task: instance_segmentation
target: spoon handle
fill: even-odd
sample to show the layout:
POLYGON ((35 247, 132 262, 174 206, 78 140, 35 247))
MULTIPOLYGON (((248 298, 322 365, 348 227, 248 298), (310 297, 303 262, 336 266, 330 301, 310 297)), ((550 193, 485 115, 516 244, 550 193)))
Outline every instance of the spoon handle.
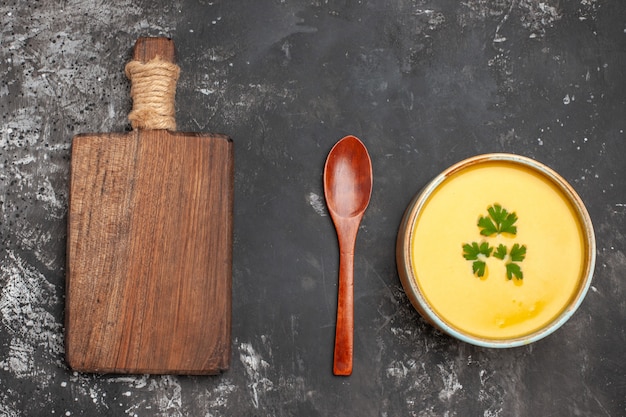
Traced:
POLYGON ((346 376, 351 375, 353 366, 353 346, 354 324, 354 251, 359 219, 354 219, 349 226, 344 229, 344 233, 340 233, 339 246, 340 251, 339 268, 338 302, 334 354, 333 372, 335 375, 346 376))
POLYGON ((352 374, 353 350, 354 316, 354 301, 353 290, 354 284, 353 277, 354 253, 341 252, 340 257, 339 274, 338 303, 334 355, 333 373, 337 375, 347 376, 352 374))

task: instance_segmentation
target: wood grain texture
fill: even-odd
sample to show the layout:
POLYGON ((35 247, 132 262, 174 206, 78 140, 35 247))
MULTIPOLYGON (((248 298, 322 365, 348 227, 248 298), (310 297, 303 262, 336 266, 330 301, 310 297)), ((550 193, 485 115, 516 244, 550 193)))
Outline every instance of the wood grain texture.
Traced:
POLYGON ((174 43, 170 38, 139 38, 136 43, 133 52, 133 59, 143 62, 149 61, 158 55, 165 61, 174 62, 176 58, 176 55, 174 43))
MULTIPOLYGON (((137 130, 129 133, 89 134, 73 137, 68 230, 66 297, 66 358, 71 368, 78 371, 105 373, 145 373, 212 374, 221 372, 229 367, 231 330, 232 223, 233 189, 233 143, 227 136, 219 135, 172 132, 165 130, 137 130)), ((146 60, 156 55, 173 59, 173 43, 166 39, 139 39, 134 58, 146 60)))
POLYGON ((76 136, 73 145, 68 240, 67 322, 66 355, 71 367, 76 370, 99 372, 167 373, 205 374, 218 372, 227 368, 230 355, 231 266, 232 260, 232 142, 225 137, 186 134, 155 130, 121 134, 76 136))

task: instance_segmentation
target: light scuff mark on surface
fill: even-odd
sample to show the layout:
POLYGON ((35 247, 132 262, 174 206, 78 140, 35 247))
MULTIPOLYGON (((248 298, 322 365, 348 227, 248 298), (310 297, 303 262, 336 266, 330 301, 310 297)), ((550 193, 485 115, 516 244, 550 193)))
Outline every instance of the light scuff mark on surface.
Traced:
POLYGON ((578 17, 580 21, 592 20, 596 19, 597 15, 602 3, 597 0, 580 0, 580 4, 578 8, 578 17))
POLYGON ((433 46, 434 40, 439 32, 444 29, 449 19, 444 10, 439 8, 426 8, 423 2, 401 0, 395 3, 394 7, 389 10, 390 18, 385 24, 384 31, 388 39, 389 44, 397 58, 399 71, 403 74, 412 74, 421 69, 433 54, 434 50, 433 46))
POLYGON ((487 65, 493 69, 500 85, 501 93, 508 94, 517 92, 520 87, 520 80, 522 76, 519 72, 522 63, 518 63, 518 45, 508 39, 509 33, 525 33, 529 39, 543 41, 547 32, 555 26, 563 17, 560 2, 556 0, 510 0, 495 2, 484 0, 469 0, 462 3, 457 21, 462 28, 469 28, 490 23, 495 23, 495 28, 492 33, 492 48, 494 52, 487 60, 487 65))
POLYGON ((156 396, 157 412, 157 416, 167 416, 176 417, 185 415, 182 402, 182 389, 177 377, 168 375, 160 377, 156 382, 156 386, 154 390, 156 396))
POLYGON ((441 401, 449 401, 460 389, 461 391, 463 387, 459 382, 458 376, 455 371, 451 366, 445 366, 439 363, 438 367, 443 384, 443 388, 439 392, 438 396, 441 401))
POLYGON ((206 417, 217 417, 228 414, 228 410, 233 407, 232 401, 230 397, 239 390, 231 378, 221 378, 214 387, 201 391, 198 397, 198 403, 200 407, 204 412, 206 417))
POLYGON ((326 207, 325 199, 319 195, 311 191, 307 196, 307 201, 313 209, 319 216, 323 217, 328 215, 326 207))
POLYGON ((16 393, 10 389, 5 393, 0 393, 0 416, 5 417, 21 417, 21 413, 17 411, 14 404, 8 399, 16 393))
POLYGON ((269 392, 274 390, 274 382, 267 378, 267 373, 270 365, 254 348, 251 343, 241 343, 239 346, 239 358, 244 367, 247 377, 247 385, 250 391, 250 398, 255 408, 259 408, 260 403, 269 392))
POLYGON ((50 312, 59 301, 56 288, 53 284, 47 281, 45 277, 10 250, 3 260, 0 269, 0 281, 2 288, 0 295, 0 310, 2 326, 11 334, 8 357, 0 362, 0 367, 19 378, 30 378, 45 386, 52 377, 42 369, 35 366, 35 355, 41 355, 52 363, 62 364, 63 345, 62 330, 62 325, 50 312))
POLYGON ((469 0, 461 3, 461 8, 458 18, 459 24, 463 27, 489 19, 493 19, 498 22, 493 35, 493 42, 499 43, 507 41, 502 33, 505 25, 520 25, 528 34, 529 38, 543 37, 548 29, 561 19, 562 14, 559 8, 559 0, 509 0, 496 2, 488 0, 469 0))

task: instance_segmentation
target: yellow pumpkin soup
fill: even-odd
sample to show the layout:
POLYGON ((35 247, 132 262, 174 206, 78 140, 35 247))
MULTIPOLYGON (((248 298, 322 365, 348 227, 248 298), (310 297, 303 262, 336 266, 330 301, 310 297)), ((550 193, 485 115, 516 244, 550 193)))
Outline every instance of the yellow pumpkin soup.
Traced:
POLYGON ((429 194, 412 226, 410 242, 410 262, 413 278, 429 307, 450 327, 462 333, 485 339, 514 339, 530 334, 546 326, 562 313, 579 291, 581 280, 585 272, 585 244, 582 224, 570 201, 551 179, 523 165, 505 161, 491 161, 468 166, 452 173, 429 194))

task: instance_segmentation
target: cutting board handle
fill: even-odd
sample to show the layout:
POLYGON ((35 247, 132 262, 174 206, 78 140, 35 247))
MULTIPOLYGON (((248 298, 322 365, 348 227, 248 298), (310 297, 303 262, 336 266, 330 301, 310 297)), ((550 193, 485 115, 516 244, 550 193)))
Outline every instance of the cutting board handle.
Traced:
POLYGON ((176 130, 175 109, 175 100, 176 84, 181 70, 175 63, 175 51, 174 42, 168 38, 139 38, 134 46, 133 60, 126 65, 126 75, 131 81, 131 97, 133 101, 133 107, 128 117, 134 129, 159 129, 176 130))
POLYGON ((142 37, 136 41, 133 54, 133 60, 139 61, 145 63, 153 59, 158 56, 163 60, 171 63, 175 63, 175 48, 173 40, 169 38, 159 37, 142 37))

